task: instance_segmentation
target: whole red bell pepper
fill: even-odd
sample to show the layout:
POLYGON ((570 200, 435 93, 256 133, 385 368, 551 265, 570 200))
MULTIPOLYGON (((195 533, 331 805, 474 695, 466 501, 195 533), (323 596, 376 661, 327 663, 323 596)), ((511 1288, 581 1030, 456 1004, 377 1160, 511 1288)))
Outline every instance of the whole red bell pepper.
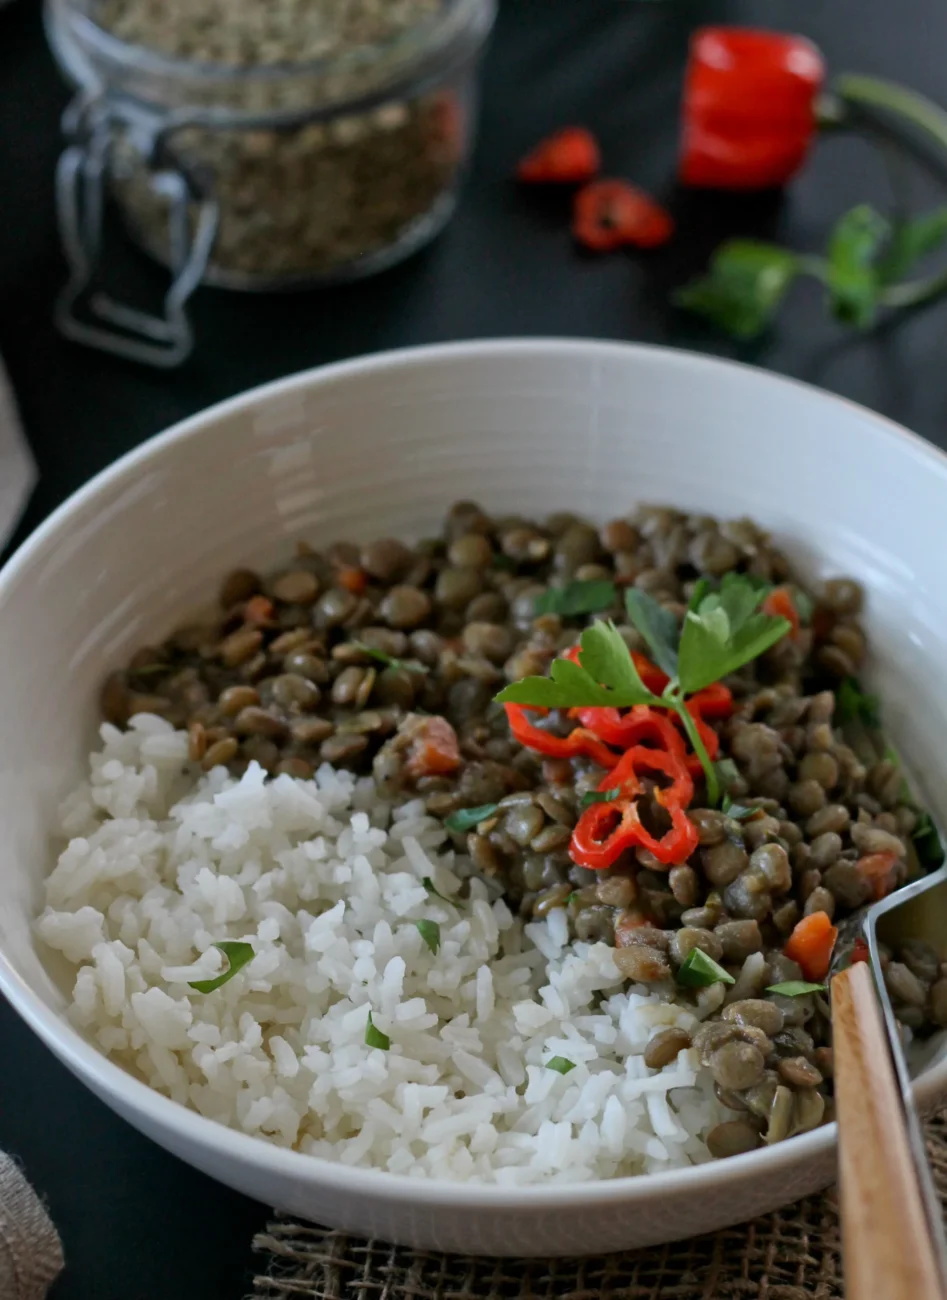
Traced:
POLYGON ((756 189, 784 185, 804 162, 816 129, 815 100, 825 78, 825 65, 819 50, 804 37, 763 30, 734 27, 706 27, 692 37, 683 98, 680 180, 687 185, 728 189, 756 189))

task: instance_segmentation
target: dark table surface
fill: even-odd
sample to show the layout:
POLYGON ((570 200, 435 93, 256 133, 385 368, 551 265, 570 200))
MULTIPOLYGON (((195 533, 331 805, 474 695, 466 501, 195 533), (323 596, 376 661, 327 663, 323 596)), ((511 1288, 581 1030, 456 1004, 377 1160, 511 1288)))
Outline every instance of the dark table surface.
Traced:
MULTIPOLYGON (((672 182, 678 99, 688 33, 701 21, 745 22, 802 30, 822 46, 831 67, 892 77, 947 103, 947 7, 939 0, 794 0, 637 3, 632 0, 501 0, 501 14, 484 68, 484 111, 479 146, 463 204, 450 228, 433 247, 379 279, 320 293, 254 298, 203 290, 193 304, 199 346, 191 363, 175 373, 159 373, 77 348, 59 339, 50 323, 51 305, 64 273, 54 222, 52 176, 59 145, 59 116, 67 97, 45 47, 36 0, 14 0, 0 15, 0 345, 42 475, 18 535, 24 535, 84 480, 151 434, 213 402, 285 373, 364 352, 447 339, 509 335, 576 335, 667 343, 734 356, 819 384, 874 408, 947 448, 946 304, 866 336, 852 337, 827 318, 816 289, 797 291, 773 336, 757 346, 736 348, 676 314, 667 305, 668 290, 702 265, 710 248, 729 233, 776 237, 801 249, 819 249, 834 216, 858 201, 890 202, 886 171, 869 147, 851 139, 828 140, 785 198, 676 195, 672 182), (612 169, 671 199, 681 236, 659 255, 592 260, 570 246, 563 203, 528 201, 508 180, 516 159, 548 129, 574 120, 598 130, 612 169)), ((265 1221, 267 1209, 216 1185, 140 1137, 83 1089, 0 1001, 0 1146, 15 1153, 47 1200, 64 1241, 68 1265, 55 1293, 62 1300, 234 1300, 250 1286, 250 1237, 265 1221)), ((154 293, 157 281, 149 266, 132 264, 121 272, 129 293, 154 293)), ((914 204, 934 201, 937 187, 923 175, 911 180, 914 204)))

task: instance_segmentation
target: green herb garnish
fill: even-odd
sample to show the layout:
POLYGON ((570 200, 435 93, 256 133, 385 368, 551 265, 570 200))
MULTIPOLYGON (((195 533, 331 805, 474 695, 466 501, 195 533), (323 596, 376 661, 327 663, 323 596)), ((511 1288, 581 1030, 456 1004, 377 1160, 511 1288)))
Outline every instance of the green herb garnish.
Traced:
POLYGON ((555 1056, 546 1062, 546 1068, 565 1075, 575 1068, 575 1063, 561 1056, 555 1056))
POLYGON ((603 611, 614 605, 617 599, 617 588, 612 580, 602 580, 571 581, 561 588, 551 587, 537 597, 534 606, 535 615, 555 614, 564 617, 576 617, 603 611))
POLYGON ((459 810, 451 814, 445 819, 444 824, 449 830, 460 833, 470 831, 482 821, 494 815, 498 809, 498 804, 486 804, 480 806, 459 810))
POLYGON ((633 590, 627 594, 627 616, 662 662, 675 669, 660 697, 645 688, 624 639, 611 621, 597 621, 581 633, 579 663, 561 657, 552 662, 549 677, 528 677, 507 687, 496 697, 498 701, 555 709, 590 707, 626 708, 641 704, 671 709, 678 714, 694 752, 698 755, 706 777, 708 802, 714 807, 720 799, 720 782, 684 698, 732 673, 767 650, 791 630, 788 620, 758 612, 766 591, 744 575, 727 574, 716 593, 698 585, 678 636, 677 624, 648 593, 633 590))
POLYGON ((788 997, 797 997, 819 992, 825 992, 827 986, 823 984, 800 981, 788 981, 783 983, 779 983, 772 986, 768 986, 766 991, 772 993, 788 997))
POLYGON ((684 987, 706 987, 719 982, 733 985, 736 981, 726 970, 699 948, 692 948, 679 968, 677 974, 677 982, 684 987))
POLYGON ((790 588, 790 595, 800 621, 803 626, 810 626, 815 608, 815 602, 812 596, 797 585, 793 584, 790 588))
POLYGON ((763 813, 763 809, 757 805, 744 805, 731 800, 729 794, 724 793, 722 807, 725 814, 734 820, 741 822, 751 820, 763 813))
POLYGON ((814 279, 825 287, 827 306, 841 323, 863 330, 873 325, 880 310, 915 307, 941 296, 947 289, 947 275, 943 272, 921 280, 904 280, 914 264, 947 241, 947 208, 942 207, 907 221, 891 222, 865 203, 844 214, 832 230, 824 257, 805 255, 762 241, 735 239, 725 242, 713 253, 706 273, 673 292, 676 305, 701 316, 727 334, 740 339, 753 339, 766 331, 773 322, 791 285, 802 276, 814 279))
POLYGON ((453 900, 449 899, 439 892, 431 878, 426 876, 422 879, 422 883, 428 893, 450 904, 453 900))
POLYGON ((190 987, 201 993, 208 994, 223 986, 254 958, 254 949, 249 943, 236 941, 223 941, 213 944, 224 956, 228 962, 228 968, 220 975, 213 979, 188 982, 190 987))
POLYGON ((517 566, 514 560, 510 557, 501 552, 495 552, 491 562, 493 567, 497 569, 509 572, 515 571, 517 566))
POLYGON ((930 869, 940 866, 945 861, 945 850, 936 827, 929 813, 925 811, 921 811, 911 837, 918 858, 922 865, 930 869))
POLYGON ((567 905, 570 904, 579 898, 579 891, 572 891, 567 897, 566 901, 567 905))
POLYGON ((359 640, 354 640, 351 644, 361 651, 382 664, 392 668, 425 675, 429 670, 425 665, 416 662, 403 660, 390 655, 379 649, 359 640))
POLYGON ((725 796, 729 797, 729 792, 741 779, 741 775, 735 761, 729 758, 725 758, 717 761, 714 765, 720 788, 725 792, 725 796))
POLYGON ((853 722, 858 722, 871 730, 879 730, 881 725, 880 714, 880 703, 877 696, 865 692, 857 679, 853 677, 845 677, 841 682, 836 693, 835 721, 842 724, 853 722))
POLYGON ((417 929, 422 938, 432 954, 436 955, 440 946, 440 927, 438 923, 423 918, 415 923, 417 929))
POLYGON ((364 1042, 371 1048, 376 1048, 386 1051, 390 1049, 391 1043, 390 1038, 376 1027, 373 1022, 371 1009, 369 1010, 367 1019, 364 1042))
POLYGON ((614 801, 619 798, 621 794, 621 790, 617 788, 603 791, 590 791, 583 795, 579 804, 581 811, 599 803, 605 803, 614 801))

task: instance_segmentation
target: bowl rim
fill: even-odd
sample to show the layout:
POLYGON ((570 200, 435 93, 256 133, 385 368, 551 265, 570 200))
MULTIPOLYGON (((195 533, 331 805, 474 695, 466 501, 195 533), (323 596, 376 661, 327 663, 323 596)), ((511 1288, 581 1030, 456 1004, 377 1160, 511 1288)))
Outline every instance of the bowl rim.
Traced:
MULTIPOLYGON (((395 1174, 383 1169, 359 1167, 281 1147, 208 1118, 148 1086, 109 1059, 39 997, 0 951, 0 992, 55 1056, 100 1097, 114 1098, 158 1131, 173 1131, 179 1139, 213 1156, 262 1169, 270 1175, 302 1184, 331 1184, 347 1194, 482 1211, 551 1209, 576 1200, 598 1207, 689 1191, 712 1193, 735 1183, 788 1172, 797 1165, 826 1157, 837 1141, 835 1122, 779 1144, 718 1161, 653 1173, 582 1182, 504 1186, 395 1174)), ((743 382, 757 382, 762 389, 800 389, 815 399, 856 412, 876 439, 897 447, 947 480, 947 454, 900 424, 851 400, 808 383, 741 362, 659 345, 579 338, 533 336, 450 342, 387 350, 308 369, 257 386, 201 410, 149 438, 103 469, 63 501, 21 544, 0 570, 0 604, 5 592, 75 514, 105 490, 159 458, 171 447, 199 436, 206 427, 268 399, 372 371, 396 371, 455 358, 525 357, 554 354, 598 360, 634 357, 684 371, 730 372, 743 382)), ((947 1057, 920 1074, 914 1089, 921 1108, 947 1085, 947 1057)))

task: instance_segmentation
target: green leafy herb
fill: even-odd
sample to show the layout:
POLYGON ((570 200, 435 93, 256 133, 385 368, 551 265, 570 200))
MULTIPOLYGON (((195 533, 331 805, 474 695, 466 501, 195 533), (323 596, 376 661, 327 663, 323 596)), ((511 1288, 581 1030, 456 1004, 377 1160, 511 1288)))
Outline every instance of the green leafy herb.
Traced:
POLYGON ((445 820, 444 824, 451 831, 461 833, 469 831, 475 827, 482 821, 494 815, 497 810, 498 804, 486 804, 466 809, 461 809, 449 815, 445 820))
POLYGON ((612 580, 571 581, 561 588, 551 587, 535 599, 534 610, 535 615, 554 614, 564 617, 574 617, 601 612, 613 606, 617 599, 617 590, 612 580))
POLYGON ((749 339, 762 334, 772 323, 789 288, 800 271, 800 260, 788 250, 767 243, 744 239, 733 239, 722 244, 712 256, 707 274, 678 289, 672 297, 678 306, 702 316, 728 334, 738 338, 749 339))
POLYGON ((546 1068, 565 1075, 575 1068, 575 1063, 561 1056, 555 1056, 546 1062, 546 1068))
POLYGON ((892 284, 902 279, 922 259, 942 245, 947 238, 947 207, 941 207, 918 217, 894 223, 887 247, 877 266, 878 278, 883 285, 892 284))
POLYGON ((813 615, 815 607, 815 601, 805 590, 796 585, 792 585, 790 589, 791 598, 801 624, 805 626, 811 625, 813 615))
POLYGON ((500 570, 511 572, 516 571, 516 562, 510 557, 501 552, 495 552, 491 562, 493 567, 500 570))
POLYGON ((870 729, 875 730, 880 729, 880 703, 877 696, 866 693, 857 679, 853 677, 847 677, 842 680, 836 694, 835 720, 840 723, 858 722, 870 729))
POLYGON ((452 901, 439 892, 435 886, 432 879, 426 876, 422 879, 422 883, 428 893, 448 903, 452 901))
POLYGON ((736 981, 726 970, 699 948, 692 948, 679 968, 677 974, 677 982, 684 987, 706 987, 719 982, 733 985, 736 981))
POLYGON ((673 613, 666 609, 647 593, 636 588, 628 588, 625 599, 627 612, 634 626, 644 638, 658 667, 670 677, 675 676, 678 670, 678 653, 679 629, 678 622, 673 613))
POLYGON ((725 797, 729 797, 729 792, 741 778, 739 770, 734 760, 726 758, 717 761, 714 765, 716 777, 720 787, 725 791, 725 797))
POLYGON ((418 931, 427 946, 432 953, 436 955, 440 946, 440 927, 438 923, 423 918, 415 923, 418 931))
POLYGON ((213 944, 224 956, 228 962, 228 967, 222 974, 212 979, 188 982, 190 987, 201 993, 208 994, 223 986, 254 958, 254 949, 249 943, 234 941, 223 941, 213 944))
POLYGON ((689 609, 685 618, 678 651, 679 667, 677 676, 683 693, 692 694, 723 678, 762 654, 791 630, 789 620, 757 612, 765 594, 740 579, 739 575, 726 575, 731 581, 723 583, 719 592, 706 595, 695 609, 689 609))
POLYGON ((392 656, 381 650, 356 639, 351 643, 364 653, 379 662, 389 667, 415 673, 425 674, 430 670, 422 664, 410 661, 406 661, 392 656))
POLYGON ((911 837, 918 858, 922 865, 930 869, 940 866, 945 861, 945 850, 936 827, 929 813, 923 810, 919 815, 911 837))
POLYGON ((579 664, 559 657, 552 662, 550 677, 528 677, 508 686, 496 697, 498 701, 558 709, 577 707, 630 707, 636 704, 655 702, 655 697, 643 686, 624 640, 612 622, 597 621, 583 631, 581 638, 579 664))
POLYGON ((617 799, 621 793, 619 788, 602 791, 590 791, 583 795, 580 801, 580 809, 584 810, 589 807, 599 803, 611 802, 617 799))
MULTIPOLYGON (((686 615, 669 682, 662 695, 656 696, 644 686, 624 639, 612 622, 596 621, 581 634, 578 663, 560 657, 552 663, 549 677, 528 677, 507 687, 496 697, 498 701, 555 709, 590 707, 624 708, 643 704, 675 710, 705 773, 709 803, 714 806, 719 798, 719 775, 709 758, 694 719, 686 707, 685 697, 733 672, 769 648, 791 629, 788 620, 758 612, 767 589, 744 575, 728 574, 715 593, 699 583, 686 615)), ((658 651, 669 669, 675 649, 670 616, 651 600, 629 599, 627 615, 657 657, 658 651)))
POLYGON ((763 813, 763 809, 757 805, 745 805, 731 801, 729 794, 725 793, 723 797, 722 809, 729 817, 737 821, 749 821, 763 813))
POLYGON ((767 987, 767 992, 789 997, 797 997, 819 992, 825 992, 826 985, 801 981, 788 981, 767 987))
POLYGON ((376 1027, 373 1022, 371 1009, 369 1010, 367 1019, 364 1042, 371 1048, 376 1048, 386 1051, 390 1049, 391 1043, 390 1038, 376 1027))
POLYGON ((843 322, 863 328, 873 323, 879 302, 880 281, 877 264, 882 249, 890 234, 890 223, 869 205, 862 204, 845 213, 836 224, 830 237, 828 249, 826 283, 831 311, 843 322))
POLYGON ((578 891, 571 891, 566 900, 567 905, 572 903, 580 897, 578 891))

